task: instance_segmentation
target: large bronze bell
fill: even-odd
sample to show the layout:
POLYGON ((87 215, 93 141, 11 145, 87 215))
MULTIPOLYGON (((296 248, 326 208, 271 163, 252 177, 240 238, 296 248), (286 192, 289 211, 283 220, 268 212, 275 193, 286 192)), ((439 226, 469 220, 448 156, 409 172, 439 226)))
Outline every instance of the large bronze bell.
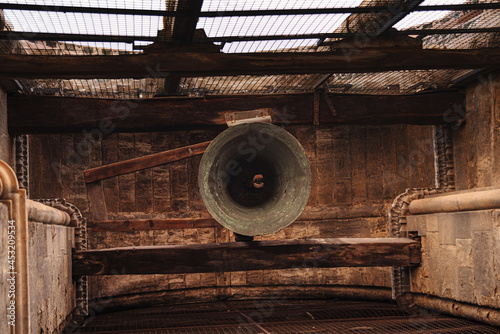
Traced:
POLYGON ((304 209, 310 196, 311 176, 308 158, 300 143, 288 132, 275 125, 263 123, 248 123, 231 127, 220 134, 208 147, 201 160, 198 178, 201 196, 206 207, 213 217, 223 226, 240 235, 250 236, 274 233, 294 222, 304 209))

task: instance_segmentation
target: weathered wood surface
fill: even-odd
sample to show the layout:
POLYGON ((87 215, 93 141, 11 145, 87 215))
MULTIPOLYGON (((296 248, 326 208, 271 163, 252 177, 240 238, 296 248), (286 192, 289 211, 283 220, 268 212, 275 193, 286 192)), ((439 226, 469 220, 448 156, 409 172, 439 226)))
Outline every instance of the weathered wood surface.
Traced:
POLYGON ((296 268, 309 268, 385 266, 407 266, 418 265, 420 261, 420 244, 412 239, 398 238, 346 238, 344 239, 316 239, 285 241, 268 241, 209 244, 203 245, 199 244, 176 246, 161 246, 129 247, 84 251, 73 253, 73 275, 145 274, 166 274, 223 272, 296 268))
POLYGON ((363 52, 353 52, 347 57, 344 49, 333 52, 262 53, 234 54, 184 52, 180 53, 145 54, 106 56, 80 56, 0 55, 0 79, 37 79, 48 78, 65 79, 126 78, 167 77, 171 75, 191 77, 241 75, 305 74, 316 73, 350 73, 453 68, 458 69, 493 67, 500 65, 500 48, 490 48, 463 50, 446 50, 394 48, 363 49, 363 52))
MULTIPOLYGON (((95 99, 31 96, 10 97, 8 101, 8 124, 10 133, 59 133, 79 131, 85 129, 100 129, 103 133, 107 131, 122 132, 160 131, 201 127, 225 127, 224 113, 232 111, 240 111, 264 108, 272 109, 273 123, 287 125, 298 124, 313 124, 314 93, 295 94, 206 96, 202 98, 180 97, 157 98, 137 101, 131 100, 120 101, 105 99, 95 99)), ((340 94, 328 94, 329 98, 335 107, 336 113, 334 117, 325 99, 319 100, 319 124, 441 124, 451 117, 462 118, 453 106, 463 104, 466 98, 462 92, 448 92, 407 95, 391 95, 383 96, 340 94)))
MULTIPOLYGON (((88 227, 93 229, 96 232, 114 232, 137 231, 202 228, 215 227, 221 227, 214 218, 152 218, 150 219, 123 219, 95 220, 88 223, 88 227)), ((307 207, 297 220, 299 222, 311 222, 316 221, 323 222, 333 220, 337 221, 341 220, 365 218, 371 218, 384 216, 387 211, 387 207, 382 204, 365 204, 365 205, 326 207, 307 207)), ((356 225, 352 220, 350 225, 356 225)), ((330 222, 330 225, 334 226, 336 225, 330 222)))
POLYGON ((88 227, 97 232, 135 231, 161 230, 176 229, 182 229, 201 228, 216 227, 219 225, 215 219, 193 218, 181 218, 177 219, 148 219, 126 220, 117 220, 93 221, 88 223, 88 227))
POLYGON ((87 190, 87 195, 89 200, 90 206, 90 210, 93 220, 105 220, 108 218, 107 215, 106 201, 105 199, 103 187, 101 181, 97 181, 86 184, 87 190))
POLYGON ((204 153, 210 142, 206 142, 179 148, 167 151, 119 162, 104 166, 91 169, 85 171, 85 181, 88 183, 134 172, 168 163, 173 162, 204 153))

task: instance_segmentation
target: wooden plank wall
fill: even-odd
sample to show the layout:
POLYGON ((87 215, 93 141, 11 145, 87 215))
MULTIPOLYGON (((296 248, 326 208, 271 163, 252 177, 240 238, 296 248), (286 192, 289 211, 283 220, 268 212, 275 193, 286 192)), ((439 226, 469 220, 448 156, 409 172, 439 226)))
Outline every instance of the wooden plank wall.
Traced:
POLYGON ((480 77, 466 89, 466 106, 460 106, 467 112, 464 124, 454 132, 455 178, 457 190, 494 186, 500 186, 500 142, 500 72, 495 74, 491 73, 480 77))
MULTIPOLYGON (((434 187, 434 160, 432 148, 432 126, 320 126, 292 126, 285 128, 299 140, 307 152, 312 170, 312 193, 307 208, 355 207, 368 204, 379 205, 391 203, 396 196, 410 187, 434 187)), ((83 138, 82 134, 31 135, 31 198, 52 198, 63 197, 77 206, 87 215, 89 211, 82 171, 88 168, 213 139, 219 132, 198 130, 161 133, 111 134, 101 143, 95 143, 86 151, 81 142, 83 138)), ((141 298, 135 293, 141 293, 147 299, 154 292, 175 290, 182 298, 202 300, 223 297, 238 297, 248 287, 265 290, 270 286, 297 284, 313 287, 328 285, 363 285, 383 287, 390 286, 390 274, 387 268, 347 268, 319 269, 307 269, 204 274, 103 277, 91 278, 91 298, 108 296, 129 295, 131 304, 141 298)), ((201 156, 104 181, 104 189, 110 216, 118 219, 141 218, 204 218, 209 216, 202 203, 197 186, 198 167, 201 156)), ((90 247, 96 248, 172 244, 207 243, 235 241, 233 235, 222 227, 122 232, 89 232, 90 247)), ((273 235, 257 237, 256 240, 273 240, 315 237, 387 237, 387 220, 384 214, 371 217, 299 221, 273 235)))
MULTIPOLYGON (((352 205, 370 203, 385 203, 409 187, 430 187, 434 185, 434 174, 431 126, 396 125, 375 127, 361 126, 335 126, 331 127, 291 126, 286 129, 299 140, 307 152, 310 161, 312 174, 312 192, 308 206, 323 206, 352 205)), ((30 186, 33 198, 45 198, 64 197, 75 204, 85 213, 89 212, 82 170, 212 139, 219 133, 214 130, 205 131, 197 130, 162 133, 112 134, 100 143, 85 144, 83 134, 31 135, 30 172, 33 177, 30 186)), ((209 217, 199 195, 197 180, 198 167, 201 155, 175 163, 106 180, 104 186, 108 210, 113 218, 129 218, 209 217)))

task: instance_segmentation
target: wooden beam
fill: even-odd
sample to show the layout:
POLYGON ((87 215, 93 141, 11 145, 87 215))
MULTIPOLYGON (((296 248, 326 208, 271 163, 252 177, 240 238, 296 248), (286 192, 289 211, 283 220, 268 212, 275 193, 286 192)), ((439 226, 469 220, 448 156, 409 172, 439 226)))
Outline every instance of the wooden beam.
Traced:
POLYGON ((182 77, 291 74, 330 73, 357 73, 405 70, 444 69, 468 69, 500 66, 500 48, 490 48, 458 50, 441 50, 427 49, 419 50, 403 48, 377 48, 375 49, 363 49, 363 52, 353 52, 346 57, 347 50, 338 50, 331 52, 261 53, 237 54, 184 52, 174 53, 120 55, 106 56, 64 56, 42 55, 18 55, 8 54, 0 55, 0 79, 41 79, 45 78, 66 79, 126 78, 167 77, 171 75, 182 77))
POLYGON ((97 181, 86 184, 87 192, 87 198, 89 199, 91 216, 93 220, 108 220, 107 210, 102 182, 98 179, 97 181))
POLYGON ((149 219, 127 220, 117 220, 93 221, 88 223, 88 227, 97 232, 139 231, 177 229, 200 228, 207 228, 220 226, 218 222, 214 219, 192 218, 190 219, 149 219))
MULTIPOLYGON (((84 129, 94 129, 105 134, 112 132, 135 132, 212 127, 225 128, 225 112, 252 110, 263 108, 272 109, 273 123, 287 125, 298 124, 313 124, 314 93, 302 93, 297 94, 208 96, 200 98, 173 97, 149 99, 137 101, 130 100, 122 101, 102 99, 72 98, 33 96, 13 96, 8 99, 8 124, 10 134, 31 133, 49 133, 78 132, 84 129)), ((464 105, 465 97, 462 92, 446 92, 409 95, 390 95, 384 96, 337 94, 328 94, 337 111, 335 119, 324 99, 320 102, 320 114, 321 124, 440 124, 453 117, 457 118, 454 105, 464 105)))
MULTIPOLYGON (((191 17, 176 17, 174 20, 172 32, 172 42, 175 43, 188 44, 192 42, 195 34, 197 22, 198 22, 203 2, 203 0, 178 0, 177 3, 178 10, 186 11, 192 14, 191 17)), ((167 95, 172 95, 176 93, 180 82, 181 78, 177 76, 170 76, 166 78, 165 77, 163 91, 159 94, 160 96, 167 95)))
POLYGON ((362 267, 371 266, 411 266, 420 264, 420 244, 414 240, 401 238, 347 238, 343 239, 319 239, 276 241, 238 242, 231 243, 133 247, 81 251, 73 254, 73 276, 85 275, 138 274, 167 274, 221 272, 298 268, 362 267))
POLYGON ((187 43, 192 42, 196 30, 196 26, 198 22, 202 7, 203 3, 203 0, 178 0, 177 6, 180 11, 184 12, 189 13, 190 17, 176 17, 174 22, 172 38, 174 42, 187 43))
POLYGON ((90 183, 138 171, 145 169, 155 167, 164 164, 173 162, 204 153, 206 149, 211 142, 209 141, 162 152, 115 163, 87 170, 84 173, 86 183, 90 183))
MULTIPOLYGON (((159 219, 141 219, 133 220, 115 219, 111 220, 101 220, 89 222, 87 226, 95 231, 106 232, 152 230, 196 228, 216 227, 220 225, 215 219, 199 218, 181 218, 159 219)), ((321 207, 307 206, 304 211, 296 221, 321 222, 335 220, 341 220, 372 217, 382 217, 386 214, 387 208, 382 204, 363 204, 352 207, 350 205, 321 207)))

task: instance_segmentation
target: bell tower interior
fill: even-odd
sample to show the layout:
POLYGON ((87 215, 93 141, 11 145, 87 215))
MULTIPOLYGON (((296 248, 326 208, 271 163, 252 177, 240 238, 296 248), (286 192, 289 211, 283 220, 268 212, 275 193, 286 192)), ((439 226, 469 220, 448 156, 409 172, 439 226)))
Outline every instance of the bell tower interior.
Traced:
POLYGON ((0 333, 427 333, 500 333, 500 22, 500 1, 445 0, 267 1, 180 0, 128 1, 0 1, 0 317, 0 333))

